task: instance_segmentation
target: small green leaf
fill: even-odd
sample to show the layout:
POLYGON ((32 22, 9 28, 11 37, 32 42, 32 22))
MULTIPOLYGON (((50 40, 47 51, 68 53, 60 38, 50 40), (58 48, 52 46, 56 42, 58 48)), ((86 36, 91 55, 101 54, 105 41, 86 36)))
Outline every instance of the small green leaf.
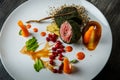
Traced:
POLYGON ((71 63, 77 63, 79 61, 76 59, 74 59, 69 62, 71 63))
POLYGON ((20 30, 19 33, 19 35, 22 35, 22 30, 20 30))
POLYGON ((26 42, 26 47, 28 51, 35 51, 39 46, 36 38, 34 37, 33 37, 27 41, 26 42))
POLYGON ((43 60, 37 59, 34 65, 34 69, 38 72, 45 67, 44 66, 44 65, 42 61, 43 60))

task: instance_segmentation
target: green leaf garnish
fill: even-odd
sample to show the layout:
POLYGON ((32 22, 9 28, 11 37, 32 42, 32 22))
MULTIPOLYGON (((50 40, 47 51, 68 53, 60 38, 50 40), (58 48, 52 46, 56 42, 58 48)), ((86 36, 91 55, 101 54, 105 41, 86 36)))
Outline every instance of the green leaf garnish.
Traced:
POLYGON ((77 63, 79 61, 76 59, 74 59, 69 62, 71 63, 77 63))
POLYGON ((36 38, 34 37, 33 37, 27 41, 26 42, 26 47, 28 51, 35 51, 39 46, 36 38))
POLYGON ((20 30, 19 33, 19 35, 22 35, 22 30, 20 30))
POLYGON ((38 72, 45 67, 44 66, 44 65, 42 60, 38 59, 37 59, 34 65, 34 69, 38 72))

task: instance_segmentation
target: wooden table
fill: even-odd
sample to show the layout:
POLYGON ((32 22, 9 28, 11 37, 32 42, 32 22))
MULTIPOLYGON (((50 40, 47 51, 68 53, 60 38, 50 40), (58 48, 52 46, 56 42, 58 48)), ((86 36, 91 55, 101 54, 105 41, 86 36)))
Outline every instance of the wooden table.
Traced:
MULTIPOLYGON (((120 0, 87 0, 89 1, 102 11, 103 13, 107 19, 110 25, 112 31, 113 39, 113 45, 111 55, 109 59, 109 60, 104 68, 99 74, 99 75, 92 80, 120 80, 120 40, 119 42, 120 38, 120 0)), ((5 20, 14 9, 22 3, 26 1, 27 0, 0 0, 0 30, 5 20)), ((0 80, 13 80, 6 71, 3 66, 0 60, 0 80)))

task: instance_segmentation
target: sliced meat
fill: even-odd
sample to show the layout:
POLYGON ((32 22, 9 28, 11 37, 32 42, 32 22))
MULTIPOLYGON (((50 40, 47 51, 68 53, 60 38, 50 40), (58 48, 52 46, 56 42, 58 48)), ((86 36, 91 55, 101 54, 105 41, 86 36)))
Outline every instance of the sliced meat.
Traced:
POLYGON ((66 43, 73 43, 77 42, 80 38, 81 34, 79 24, 78 25, 75 21, 69 20, 64 22, 63 23, 60 27, 60 36, 62 40, 66 43))
POLYGON ((71 39, 72 35, 72 28, 70 24, 66 21, 61 25, 60 31, 61 37, 64 42, 69 43, 71 39))

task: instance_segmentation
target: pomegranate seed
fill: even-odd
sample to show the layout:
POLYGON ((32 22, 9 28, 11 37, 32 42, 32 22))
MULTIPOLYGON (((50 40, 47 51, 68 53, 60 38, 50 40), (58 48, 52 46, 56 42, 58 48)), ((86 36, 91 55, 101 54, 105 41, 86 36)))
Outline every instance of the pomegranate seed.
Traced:
POLYGON ((56 42, 58 37, 56 34, 48 34, 48 38, 50 38, 46 41, 49 41, 56 42))
POLYGON ((65 50, 63 49, 60 50, 63 52, 65 52, 65 50))
POLYGON ((52 38, 52 34, 48 34, 48 37, 51 38, 52 38))
POLYGON ((46 39, 49 43, 50 39, 48 36, 46 39))
POLYGON ((59 65, 59 70, 63 70, 63 63, 61 63, 60 67, 59 65))
POLYGON ((59 71, 57 69, 53 69, 53 73, 57 73, 59 71))
POLYGON ((62 45, 58 46, 62 49, 65 47, 62 45))
POLYGON ((55 65, 55 62, 52 60, 51 59, 49 63, 52 65, 55 65))
POLYGON ((50 55, 49 58, 53 60, 54 58, 55 60, 55 56, 54 55, 50 55))
POLYGON ((61 61, 63 61, 63 57, 59 57, 57 58, 61 61))
POLYGON ((59 54, 54 54, 55 57, 59 56, 57 55, 59 54))
POLYGON ((61 54, 60 53, 58 59, 61 61, 63 61, 63 57, 65 57, 61 54))
POLYGON ((61 54, 59 53, 62 53, 62 51, 63 50, 59 49, 58 48, 57 53, 61 54))
POLYGON ((61 54, 61 52, 60 54, 57 50, 56 52, 58 55, 61 54))
POLYGON ((55 63, 51 61, 50 63, 51 65, 55 65, 55 63))
POLYGON ((52 56, 53 54, 56 58, 58 56, 57 52, 52 52, 52 56))
POLYGON ((53 42, 56 42, 56 38, 51 38, 52 43, 53 42))
POLYGON ((59 44, 55 44, 55 46, 58 50, 59 47, 59 44))
POLYGON ((62 70, 59 70, 56 72, 61 74, 62 72, 62 70))
POLYGON ((63 54, 59 54, 59 57, 64 57, 63 54))
POLYGON ((60 41, 56 41, 56 45, 57 44, 61 45, 62 43, 60 41))
POLYGON ((56 38, 59 37, 55 34, 54 33, 52 37, 56 38))
POLYGON ((52 50, 55 51, 58 49, 56 47, 52 47, 52 50))
POLYGON ((61 63, 60 67, 59 65, 58 73, 62 73, 63 69, 63 63, 61 63))
POLYGON ((53 55, 56 54, 57 54, 54 50, 52 53, 53 55))

